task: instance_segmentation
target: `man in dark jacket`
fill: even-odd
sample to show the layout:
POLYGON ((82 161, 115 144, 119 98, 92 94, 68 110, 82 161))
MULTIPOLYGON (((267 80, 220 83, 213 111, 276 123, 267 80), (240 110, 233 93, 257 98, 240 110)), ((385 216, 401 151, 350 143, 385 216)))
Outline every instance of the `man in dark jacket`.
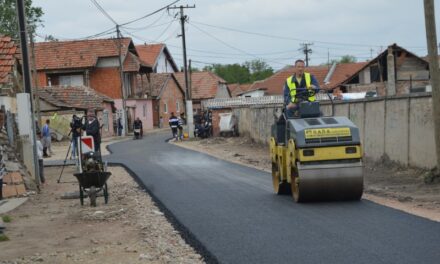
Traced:
POLYGON ((174 114, 174 112, 172 112, 170 117, 169 120, 169 124, 172 130, 173 137, 177 142, 178 138, 177 131, 179 125, 179 121, 177 117, 174 114))
POLYGON ((95 151, 98 152, 100 151, 101 136, 100 133, 100 125, 98 119, 96 118, 95 111, 93 110, 89 110, 87 116, 87 121, 85 125, 85 130, 87 135, 92 136, 94 141, 95 151))

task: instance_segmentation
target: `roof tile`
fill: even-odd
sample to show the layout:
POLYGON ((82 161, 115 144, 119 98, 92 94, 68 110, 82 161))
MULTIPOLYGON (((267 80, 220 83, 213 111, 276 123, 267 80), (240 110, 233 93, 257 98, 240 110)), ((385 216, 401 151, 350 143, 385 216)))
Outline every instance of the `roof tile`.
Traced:
POLYGON ((11 82, 11 75, 13 70, 13 66, 16 61, 19 50, 14 42, 10 37, 0 36, 0 84, 8 83, 11 82))
MULTIPOLYGON (((226 83, 226 81, 220 77, 213 73, 209 71, 205 71, 203 72, 193 72, 191 75, 191 86, 192 90, 191 94, 193 99, 199 99, 197 100, 215 98, 217 91, 219 83, 226 83)), ((183 90, 185 86, 184 73, 174 73, 183 90)))

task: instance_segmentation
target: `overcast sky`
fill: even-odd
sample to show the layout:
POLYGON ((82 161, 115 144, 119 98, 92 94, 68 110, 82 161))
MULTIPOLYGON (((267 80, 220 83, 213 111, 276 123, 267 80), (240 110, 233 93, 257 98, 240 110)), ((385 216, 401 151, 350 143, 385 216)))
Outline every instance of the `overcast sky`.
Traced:
MULTIPOLYGON (((184 9, 189 18, 186 26, 188 58, 196 61, 193 65, 200 68, 209 63, 240 63, 258 58, 263 59, 275 69, 279 69, 299 58, 305 58, 301 50, 301 43, 313 43, 310 64, 315 66, 328 61, 328 53, 331 59, 337 59, 344 55, 354 55, 360 62, 375 56, 389 45, 395 43, 421 56, 427 54, 423 4, 423 0, 259 0, 180 0, 177 5, 196 5, 195 9, 184 9)), ((115 27, 114 23, 99 11, 91 0, 62 1, 58 0, 33 0, 34 6, 42 7, 44 14, 44 27, 37 30, 39 36, 52 35, 61 40, 77 39, 100 33, 115 27)), ((158 12, 154 15, 122 27, 122 36, 131 37, 136 44, 165 42, 177 64, 182 65, 182 41, 177 36, 180 32, 180 26, 176 10, 158 12)), ((119 25, 143 16, 172 3, 175 0, 96 0, 102 7, 119 25)), ((440 39, 440 3, 436 0, 437 38, 440 39)), ((112 37, 116 35, 113 29, 105 37, 112 37)))

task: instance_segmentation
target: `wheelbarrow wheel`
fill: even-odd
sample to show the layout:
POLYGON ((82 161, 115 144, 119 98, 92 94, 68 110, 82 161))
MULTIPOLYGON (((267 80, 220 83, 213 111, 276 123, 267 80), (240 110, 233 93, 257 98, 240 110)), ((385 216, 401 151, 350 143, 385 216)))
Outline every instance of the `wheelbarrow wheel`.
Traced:
POLYGON ((108 192, 108 187, 106 182, 104 185, 104 187, 103 189, 105 204, 109 203, 108 202, 109 197, 108 192))
POLYGON ((80 203, 83 207, 84 204, 84 191, 82 187, 80 186, 82 185, 79 185, 79 189, 80 203))
POLYGON ((91 186, 89 192, 90 201, 90 205, 93 207, 96 207, 96 190, 95 186, 91 186))

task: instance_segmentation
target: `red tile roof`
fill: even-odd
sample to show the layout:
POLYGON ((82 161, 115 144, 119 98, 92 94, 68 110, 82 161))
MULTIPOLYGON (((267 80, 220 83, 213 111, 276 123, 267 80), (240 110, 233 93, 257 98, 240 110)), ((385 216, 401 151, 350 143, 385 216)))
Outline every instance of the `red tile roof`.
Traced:
POLYGON ((86 110, 91 108, 99 110, 103 109, 103 102, 114 103, 113 99, 104 95, 99 93, 92 89, 84 86, 78 87, 66 86, 51 86, 51 87, 38 88, 38 93, 41 98, 42 99, 58 107, 69 108, 73 108, 86 110))
POLYGON ((150 65, 154 68, 158 62, 159 57, 162 52, 164 52, 171 64, 171 66, 176 72, 179 70, 165 44, 161 43, 159 44, 150 44, 136 45, 135 47, 138 53, 141 60, 150 65))
POLYGON ((366 65, 369 63, 367 62, 358 62, 356 63, 347 63, 337 64, 336 68, 333 74, 330 79, 329 83, 325 85, 325 88, 327 88, 331 89, 336 87, 346 80, 361 69, 366 65))
MULTIPOLYGON (((209 71, 205 71, 203 72, 192 72, 191 77, 192 99, 200 100, 205 99, 211 99, 216 97, 219 82, 220 83, 226 83, 226 81, 220 77, 213 73, 209 71)), ((185 89, 184 73, 173 73, 183 89, 185 89)))
MULTIPOLYGON (((118 45, 118 39, 94 39, 92 40, 70 41, 56 41, 35 43, 35 57, 37 70, 62 69, 85 68, 95 67, 99 57, 113 57, 118 56, 119 52, 118 45)), ((136 54, 137 54, 131 39, 129 38, 121 38, 122 47, 121 51, 124 56, 128 50, 136 54)))
POLYGON ((146 77, 139 75, 137 77, 137 81, 138 87, 142 87, 140 89, 147 93, 149 97, 156 99, 162 95, 163 89, 167 86, 168 82, 172 81, 176 82, 177 87, 181 90, 182 94, 184 94, 184 91, 175 77, 172 73, 151 73, 148 81, 146 77))
POLYGON ((12 39, 9 37, 0 36, 0 84, 9 83, 13 80, 11 80, 11 76, 13 69, 13 67, 15 63, 18 58, 17 57, 19 50, 12 39))
POLYGON ((137 45, 135 46, 140 58, 144 61, 150 65, 155 66, 155 65, 160 54, 165 47, 165 44, 147 44, 149 45, 143 44, 145 45, 137 45))
POLYGON ((230 91, 232 97, 237 97, 238 95, 243 93, 249 90, 249 88, 253 85, 251 84, 242 84, 236 83, 234 84, 228 84, 228 87, 230 91))
POLYGON ((151 68, 151 66, 140 60, 137 56, 130 52, 129 52, 126 57, 125 62, 124 60, 123 71, 126 72, 138 72, 140 71, 140 67, 143 66, 151 68))

